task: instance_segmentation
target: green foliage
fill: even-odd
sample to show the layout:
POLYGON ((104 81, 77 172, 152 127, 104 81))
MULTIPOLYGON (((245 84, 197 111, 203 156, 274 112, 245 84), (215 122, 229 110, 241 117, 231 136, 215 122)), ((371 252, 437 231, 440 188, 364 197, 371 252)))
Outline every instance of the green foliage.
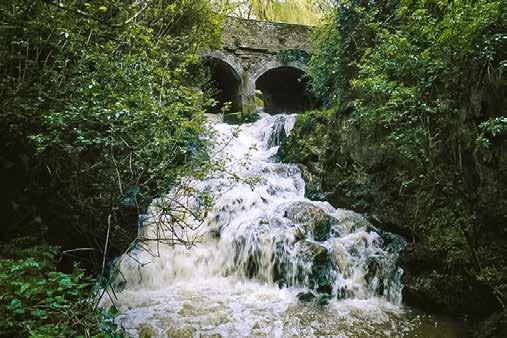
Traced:
POLYGON ((321 26, 317 27, 314 31, 312 37, 313 49, 308 71, 314 93, 330 105, 346 105, 351 97, 349 86, 351 80, 357 72, 358 62, 366 48, 374 44, 376 31, 380 28, 389 27, 393 24, 393 9, 398 0, 384 0, 373 3, 359 0, 341 1, 328 16, 321 26))
POLYGON ((322 175, 324 175, 323 165, 324 157, 324 150, 328 142, 327 135, 327 130, 330 119, 330 112, 314 111, 298 114, 295 125, 288 139, 284 141, 279 150, 279 155, 284 162, 297 162, 303 170, 303 175, 306 182, 306 193, 309 198, 322 198, 322 175))
POLYGON ((318 23, 323 12, 327 11, 331 6, 332 0, 211 0, 216 5, 223 5, 218 7, 222 9, 224 6, 234 15, 244 18, 298 24, 314 25, 318 23))
POLYGON ((385 196, 381 202, 374 196, 375 203, 404 210, 411 233, 441 254, 450 272, 488 283, 500 301, 506 297, 497 291, 506 286, 505 278, 496 278, 503 273, 504 260, 493 261, 491 257, 505 256, 505 246, 499 237, 497 245, 492 246, 489 240, 491 233, 501 233, 502 215, 496 212, 486 217, 483 209, 500 202, 499 209, 506 204, 500 192, 506 186, 498 176, 503 159, 502 150, 505 144, 505 118, 502 104, 504 95, 502 75, 505 55, 502 51, 502 1, 422 1, 400 0, 371 1, 351 0, 340 2, 335 11, 313 35, 314 47, 309 67, 309 74, 314 92, 337 111, 327 132, 329 139, 323 159, 327 166, 324 172, 337 177, 333 185, 354 192, 353 185, 362 186, 370 184, 365 176, 385 182, 385 196), (362 140, 362 146, 368 145, 384 158, 374 166, 368 167, 370 161, 356 149, 342 150, 359 144, 345 139, 343 125, 351 125, 362 140), (380 164, 389 165, 389 173, 378 173, 380 164), (349 178, 333 169, 338 166, 350 174, 349 178), (480 178, 496 177, 490 181, 480 178))
POLYGON ((466 243, 464 235, 477 224, 473 215, 465 220, 461 219, 473 203, 468 192, 461 190, 466 183, 463 168, 463 152, 474 152, 475 126, 460 122, 463 110, 467 108, 470 89, 478 85, 487 86, 490 79, 481 74, 486 71, 493 75, 498 69, 499 62, 498 55, 499 47, 495 42, 495 28, 500 19, 500 2, 478 1, 474 2, 433 2, 418 4, 403 1, 395 13, 399 27, 397 30, 380 29, 376 35, 376 45, 365 49, 356 74, 351 81, 352 103, 355 109, 353 119, 365 134, 375 138, 381 147, 396 155, 400 172, 396 178, 404 195, 417 201, 419 212, 430 216, 429 227, 418 220, 413 221, 440 239, 435 245, 442 246, 449 255, 449 263, 454 264, 455 251, 463 250, 466 243), (446 236, 444 230, 452 225, 451 237, 446 236), (440 216, 431 215, 446 204, 440 216), (452 202, 443 202, 453 195, 452 202))
POLYGON ((307 64, 310 58, 310 56, 307 52, 303 50, 293 49, 289 49, 287 50, 283 50, 279 52, 278 52, 277 56, 278 60, 284 63, 297 62, 299 62, 303 64, 307 64))
POLYGON ((283 159, 284 161, 291 162, 297 161, 306 164, 316 164, 321 160, 322 150, 326 142, 326 127, 329 121, 329 112, 313 111, 307 112, 298 115, 296 121, 294 128, 285 147, 283 147, 285 152, 283 159))
POLYGON ((82 272, 76 265, 70 274, 55 271, 59 255, 57 248, 42 244, 34 246, 24 247, 27 240, 19 239, 0 247, 3 257, 0 261, 0 331, 3 335, 39 337, 81 337, 118 337, 123 336, 114 322, 114 309, 110 311, 95 309, 90 292, 94 282, 82 272))
POLYGON ((477 138, 476 142, 477 142, 479 146, 486 149, 490 148, 493 140, 504 134, 507 130, 507 117, 498 117, 496 118, 491 118, 479 124, 480 134, 477 138))
POLYGON ((255 103, 257 108, 263 108, 265 104, 264 101, 263 95, 261 91, 260 90, 256 90, 255 93, 255 103))
POLYGON ((98 1, 72 1, 63 3, 14 1, 0 5, 1 26, 6 27, 0 38, 0 96, 3 106, 0 118, 4 147, 15 154, 21 147, 32 162, 27 187, 20 188, 43 194, 34 198, 40 204, 42 222, 49 223, 51 233, 62 233, 53 227, 72 233, 84 244, 102 248, 109 223, 113 232, 113 248, 124 249, 134 235, 137 214, 144 210, 153 197, 163 194, 176 185, 182 176, 201 176, 212 166, 206 154, 207 131, 204 127, 204 112, 211 102, 199 87, 205 83, 200 63, 201 50, 217 45, 220 40, 220 15, 213 12, 206 0, 111 1, 106 3, 98 1))

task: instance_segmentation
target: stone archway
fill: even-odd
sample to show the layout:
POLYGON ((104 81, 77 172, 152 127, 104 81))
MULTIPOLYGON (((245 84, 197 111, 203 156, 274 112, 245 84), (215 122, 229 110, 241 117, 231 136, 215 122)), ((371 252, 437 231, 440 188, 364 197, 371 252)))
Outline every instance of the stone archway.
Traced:
POLYGON ((304 63, 298 61, 286 62, 282 62, 276 58, 271 60, 264 60, 260 62, 256 65, 251 68, 250 73, 250 77, 254 84, 258 79, 261 76, 265 73, 273 69, 284 67, 289 67, 298 69, 302 71, 302 72, 306 72, 306 67, 304 63))
POLYGON ((308 92, 305 76, 306 68, 304 64, 298 61, 290 62, 283 62, 276 59, 261 62, 252 68, 249 73, 249 79, 247 87, 247 94, 254 95, 256 89, 260 90, 263 94, 265 106, 265 111, 269 113, 296 113, 315 108, 317 106, 316 101, 313 96, 308 92))
POLYGON ((228 112, 239 112, 243 111, 243 76, 244 72, 243 68, 233 55, 227 53, 222 51, 212 51, 204 54, 204 61, 210 66, 211 76, 211 80, 216 91, 213 98, 219 103, 208 111, 212 113, 217 113, 222 111, 226 102, 230 102, 231 104, 228 112))

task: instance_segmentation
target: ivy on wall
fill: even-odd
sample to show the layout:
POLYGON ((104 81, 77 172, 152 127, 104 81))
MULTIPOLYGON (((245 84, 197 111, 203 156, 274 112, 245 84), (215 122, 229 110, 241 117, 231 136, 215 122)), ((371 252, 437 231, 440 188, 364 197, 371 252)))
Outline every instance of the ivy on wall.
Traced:
POLYGON ((309 62, 310 58, 310 54, 307 52, 303 50, 295 49, 289 49, 287 50, 283 50, 279 52, 278 51, 277 58, 278 60, 283 63, 299 62, 305 64, 309 62))

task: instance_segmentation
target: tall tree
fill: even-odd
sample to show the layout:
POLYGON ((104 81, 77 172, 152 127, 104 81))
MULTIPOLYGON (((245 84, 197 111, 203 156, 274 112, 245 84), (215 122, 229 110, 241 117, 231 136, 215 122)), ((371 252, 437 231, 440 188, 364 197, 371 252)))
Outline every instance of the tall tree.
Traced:
POLYGON ((318 23, 323 13, 330 9, 334 1, 330 0, 216 0, 214 4, 218 4, 222 8, 226 7, 231 15, 238 16, 243 18, 290 23, 314 25, 318 23))

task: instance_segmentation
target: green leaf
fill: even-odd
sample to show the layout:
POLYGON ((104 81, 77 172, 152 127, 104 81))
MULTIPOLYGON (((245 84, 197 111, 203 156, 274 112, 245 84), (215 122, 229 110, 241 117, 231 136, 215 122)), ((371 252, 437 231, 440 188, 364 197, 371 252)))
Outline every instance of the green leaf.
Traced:
POLYGON ((110 315, 115 316, 119 313, 119 310, 116 308, 117 307, 113 305, 109 307, 108 312, 110 315))

